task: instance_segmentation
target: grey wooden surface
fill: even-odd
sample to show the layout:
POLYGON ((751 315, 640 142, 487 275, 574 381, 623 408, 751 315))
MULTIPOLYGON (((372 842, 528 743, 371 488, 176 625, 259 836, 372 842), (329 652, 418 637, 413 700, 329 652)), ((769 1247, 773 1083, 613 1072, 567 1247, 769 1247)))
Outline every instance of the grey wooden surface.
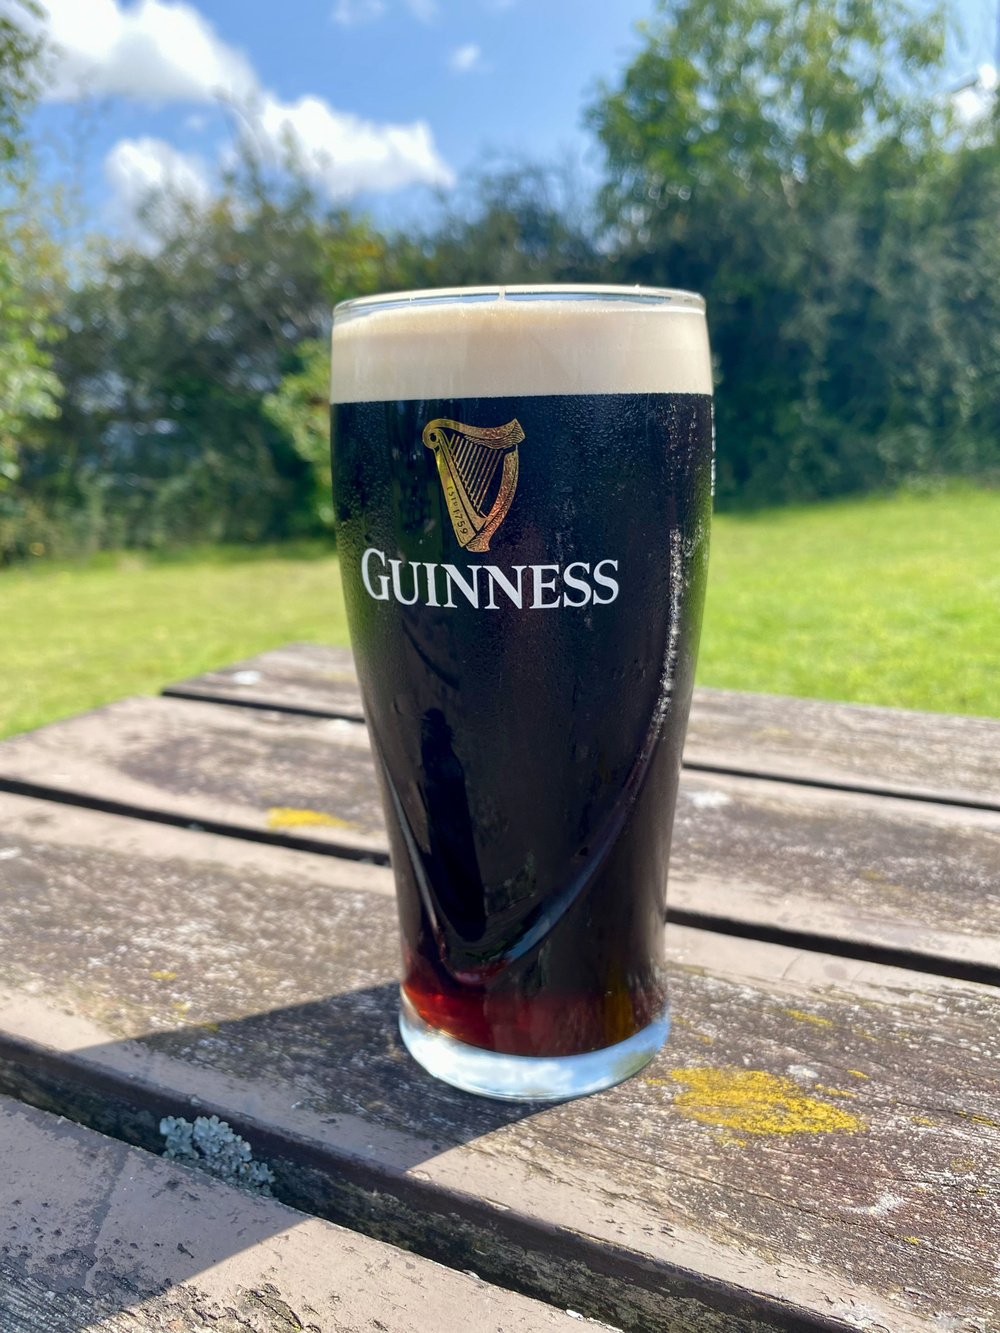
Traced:
POLYGON ((248 660, 168 686, 162 693, 171 697, 217 700, 246 706, 268 708, 278 703, 286 710, 321 717, 342 717, 363 722, 363 711, 351 649, 300 642, 271 650, 248 660))
POLYGON ((59 795, 75 793, 149 813, 174 815, 183 821, 221 824, 240 830, 304 838, 332 848, 376 853, 385 862, 388 852, 367 730, 361 723, 231 707, 172 698, 130 698, 0 742, 0 779, 44 784, 59 795))
POLYGON ((148 1259, 132 1268, 39 1220, 44 1185, 0 1187, 0 1214, 21 1228, 17 1257, 0 1236, 0 1330, 31 1333, 162 1327, 260 1330, 312 1327, 301 1317, 321 1250, 352 1301, 369 1298, 354 1260, 330 1259, 345 1236, 366 1273, 386 1273, 387 1304, 315 1306, 309 1317, 319 1329, 432 1327, 438 1290, 444 1327, 544 1327, 590 1316, 622 1329, 680 1333, 757 1333, 761 1329, 986 1332, 1000 1326, 993 1254, 1000 1202, 1000 1054, 993 1039, 1000 1012, 1000 980, 1000 799, 995 778, 998 722, 699 691, 678 807, 670 890, 673 1030, 667 1047, 639 1079, 584 1101, 540 1109, 483 1102, 431 1081, 404 1053, 395 1026, 398 956, 392 883, 371 758, 349 653, 297 644, 176 688, 173 698, 127 700, 0 744, 0 1069, 0 1115, 37 1116, 8 1154, 10 1181, 64 1159, 67 1180, 105 1180, 109 1237, 122 1216, 136 1218, 148 1259), (230 1121, 274 1169, 279 1202, 247 1199, 210 1182, 186 1221, 227 1255, 207 1267, 194 1247, 157 1258, 174 1225, 159 1187, 137 1188, 124 1212, 96 1163, 117 1152, 145 1182, 187 1172, 137 1152, 162 1150, 159 1117, 215 1113, 230 1121), (267 1284, 257 1218, 301 1217, 267 1284), (79 1291, 61 1277, 90 1254, 94 1281, 79 1291), (404 1287, 411 1263, 425 1263, 427 1303, 404 1287), (140 1271, 167 1291, 121 1297, 140 1271), (69 1118, 61 1129, 24 1105, 69 1118))
POLYGON ((273 1166, 284 1202, 535 1298, 632 1330, 931 1329, 991 1330, 1000 1324, 1000 1300, 991 1261, 1000 1202, 1000 1127, 996 1115, 1000 994, 988 987, 676 927, 668 928, 675 1027, 666 1048, 642 1076, 599 1096, 547 1109, 492 1104, 451 1090, 425 1076, 403 1051, 395 1028, 397 944, 390 875, 386 869, 6 794, 0 798, 0 930, 0 1091, 153 1150, 161 1114, 219 1113, 273 1166))
MULTIPOLYGON (((678 801, 668 900, 675 918, 694 925, 760 933, 802 944, 801 935, 835 951, 882 950, 872 957, 988 981, 1000 980, 1000 812, 686 769, 678 801)), ((125 700, 0 743, 0 787, 85 801, 306 849, 388 863, 388 846, 366 727, 356 722, 173 698, 125 700)))
POLYGON ((292 1209, 272 1199, 252 1196, 207 1174, 158 1157, 0 1095, 0 1328, 5 1333, 138 1333, 212 1330, 216 1333, 294 1333, 315 1329, 351 1333, 441 1333, 445 1329, 506 1333, 567 1333, 578 1324, 566 1313, 292 1209))
POLYGON ((1000 808, 1000 720, 720 690, 697 689, 684 760, 693 764, 835 785, 1000 808))
MULTIPOLYGON (((685 758, 691 764, 762 775, 1000 807, 1000 720, 776 696, 698 687, 694 695, 685 758)), ((311 644, 293 644, 167 688, 166 694, 305 709, 319 716, 364 717, 350 650, 311 644)))

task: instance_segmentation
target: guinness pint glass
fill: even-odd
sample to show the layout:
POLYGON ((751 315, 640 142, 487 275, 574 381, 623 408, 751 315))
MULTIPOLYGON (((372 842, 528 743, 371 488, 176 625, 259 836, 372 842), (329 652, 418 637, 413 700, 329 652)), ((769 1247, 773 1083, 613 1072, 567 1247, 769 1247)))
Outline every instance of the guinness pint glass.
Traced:
POLYGON ((663 954, 667 860, 706 578, 713 467, 711 373, 703 301, 686 292, 608 287, 507 288, 407 293, 345 302, 334 311, 332 372, 333 486, 339 556, 358 673, 384 802, 398 895, 403 954, 401 1030, 408 1049, 432 1074, 469 1091, 502 1098, 557 1099, 611 1086, 643 1067, 669 1030, 663 954))

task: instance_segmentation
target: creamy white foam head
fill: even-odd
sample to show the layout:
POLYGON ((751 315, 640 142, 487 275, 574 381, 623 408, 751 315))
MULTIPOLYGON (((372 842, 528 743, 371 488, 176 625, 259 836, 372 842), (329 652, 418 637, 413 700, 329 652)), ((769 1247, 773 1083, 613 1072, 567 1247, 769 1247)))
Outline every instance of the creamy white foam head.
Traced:
POLYGON ((347 303, 336 311, 332 344, 331 400, 335 403, 553 394, 712 392, 711 367, 703 300, 693 294, 634 288, 533 288, 521 287, 418 293, 347 303))

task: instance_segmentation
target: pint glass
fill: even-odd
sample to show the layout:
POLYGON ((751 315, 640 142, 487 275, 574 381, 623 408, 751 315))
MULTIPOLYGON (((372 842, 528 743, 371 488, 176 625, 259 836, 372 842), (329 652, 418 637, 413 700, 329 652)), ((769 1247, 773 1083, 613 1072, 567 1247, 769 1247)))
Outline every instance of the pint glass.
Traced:
POLYGON ((674 807, 706 579, 713 468, 711 369, 702 299, 681 291, 584 286, 468 289, 406 293, 345 302, 334 311, 332 370, 333 495, 340 564, 357 669, 388 826, 402 937, 401 1033, 410 1052, 430 1073, 468 1091, 501 1098, 543 1100, 581 1095, 620 1081, 644 1066, 667 1037, 668 1017, 664 962, 665 890, 674 807))

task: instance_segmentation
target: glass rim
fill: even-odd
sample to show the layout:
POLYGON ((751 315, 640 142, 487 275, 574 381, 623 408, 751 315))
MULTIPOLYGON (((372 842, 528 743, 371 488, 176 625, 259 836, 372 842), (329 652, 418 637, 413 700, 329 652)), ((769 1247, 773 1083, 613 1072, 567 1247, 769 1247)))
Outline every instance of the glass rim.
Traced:
POLYGON ((679 311, 705 313, 705 300, 699 294, 682 289, 606 284, 512 284, 399 291, 353 298, 336 303, 333 312, 334 322, 380 310, 454 304, 478 304, 494 301, 532 302, 539 301, 599 302, 626 307, 636 305, 670 307, 679 311))

